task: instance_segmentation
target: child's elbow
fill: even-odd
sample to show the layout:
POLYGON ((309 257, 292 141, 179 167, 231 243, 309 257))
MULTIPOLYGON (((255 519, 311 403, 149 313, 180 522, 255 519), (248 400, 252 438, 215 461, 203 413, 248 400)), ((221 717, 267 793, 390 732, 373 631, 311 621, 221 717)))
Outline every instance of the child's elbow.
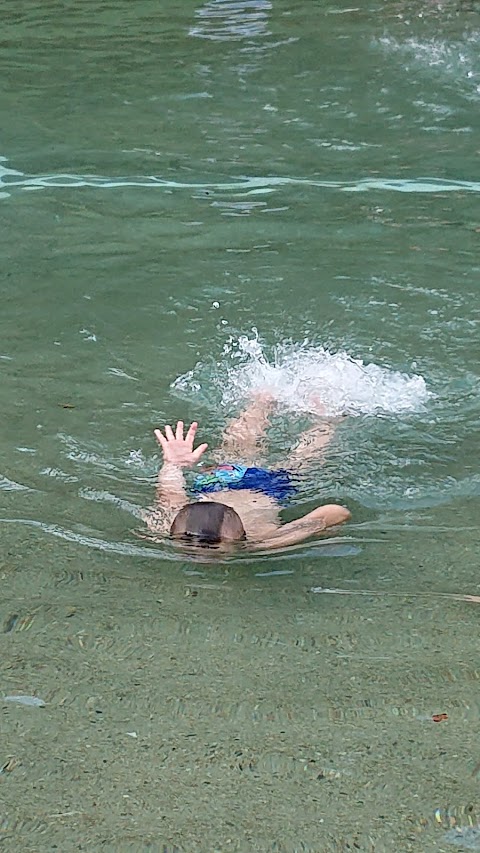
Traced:
POLYGON ((351 518, 351 513, 346 507, 342 506, 338 506, 337 509, 339 513, 339 522, 337 523, 343 523, 347 521, 351 518))
POLYGON ((326 527, 329 527, 344 523, 351 518, 351 512, 346 507, 335 504, 331 504, 329 505, 325 505, 319 509, 325 521, 326 527))

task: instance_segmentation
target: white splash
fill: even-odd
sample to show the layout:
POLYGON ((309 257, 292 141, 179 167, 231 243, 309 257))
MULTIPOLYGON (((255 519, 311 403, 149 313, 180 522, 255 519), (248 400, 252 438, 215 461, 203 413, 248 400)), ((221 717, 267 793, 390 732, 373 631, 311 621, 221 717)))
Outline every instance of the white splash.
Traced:
POLYGON ((230 408, 240 403, 257 390, 268 390, 286 409, 297 412, 324 413, 332 417, 346 412, 351 415, 370 414, 392 414, 422 411, 430 395, 423 377, 416 374, 408 374, 382 367, 351 356, 345 352, 331 352, 321 346, 306 341, 302 343, 284 342, 272 348, 269 355, 254 328, 253 337, 241 336, 237 339, 230 338, 224 347, 224 359, 213 367, 200 363, 192 370, 176 379, 172 384, 172 389, 190 397, 205 396, 205 386, 210 385, 220 389, 222 406, 230 408))

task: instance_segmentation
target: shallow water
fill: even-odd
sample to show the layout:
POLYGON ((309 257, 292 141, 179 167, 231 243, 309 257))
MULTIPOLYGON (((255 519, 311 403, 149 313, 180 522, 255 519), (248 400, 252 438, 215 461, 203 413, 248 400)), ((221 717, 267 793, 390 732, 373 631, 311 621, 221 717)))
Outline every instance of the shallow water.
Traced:
POLYGON ((258 0, 169 3, 55 4, 6 2, 3 7, 4 73, 0 82, 2 125, 0 184, 2 231, 0 522, 2 751, 0 755, 0 838, 8 850, 83 849, 189 851, 446 851, 477 842, 478 801, 478 570, 479 438, 478 171, 480 11, 476 3, 292 3, 258 0), (250 388, 267 385, 280 401, 270 432, 271 462, 280 461, 312 418, 310 395, 321 394, 332 416, 344 412, 323 466, 314 465, 286 518, 292 518, 321 501, 344 501, 353 519, 339 534, 276 555, 234 558, 210 564, 185 559, 170 545, 140 540, 142 510, 152 501, 159 454, 151 430, 178 417, 199 419, 201 436, 213 447, 227 418, 238 410, 250 388))

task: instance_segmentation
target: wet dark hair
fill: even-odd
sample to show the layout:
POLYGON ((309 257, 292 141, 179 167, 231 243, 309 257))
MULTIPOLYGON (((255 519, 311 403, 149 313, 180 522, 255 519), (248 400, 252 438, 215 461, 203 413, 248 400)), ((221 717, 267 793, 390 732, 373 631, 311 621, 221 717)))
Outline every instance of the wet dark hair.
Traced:
POLYGON ((223 541, 241 541, 246 539, 245 531, 239 515, 230 507, 224 504, 211 501, 203 501, 186 505, 179 511, 170 528, 170 535, 190 544, 215 545, 223 541))

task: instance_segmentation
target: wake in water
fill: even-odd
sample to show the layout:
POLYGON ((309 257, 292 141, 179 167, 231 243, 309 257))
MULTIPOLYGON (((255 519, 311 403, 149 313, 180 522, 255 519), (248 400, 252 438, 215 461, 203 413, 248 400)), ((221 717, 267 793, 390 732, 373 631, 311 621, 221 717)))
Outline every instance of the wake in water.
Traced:
POLYGON ((416 374, 410 375, 371 364, 366 364, 344 352, 333 353, 311 342, 296 343, 288 341, 269 348, 260 340, 257 330, 253 329, 253 337, 243 336, 229 339, 223 348, 223 359, 217 362, 199 362, 191 371, 178 377, 171 386, 174 391, 190 399, 212 399, 212 387, 216 389, 221 406, 227 409, 238 407, 254 390, 267 389, 288 410, 298 413, 318 413, 320 402, 325 415, 334 417, 342 414, 357 415, 390 415, 423 411, 430 394, 422 377, 416 374))

